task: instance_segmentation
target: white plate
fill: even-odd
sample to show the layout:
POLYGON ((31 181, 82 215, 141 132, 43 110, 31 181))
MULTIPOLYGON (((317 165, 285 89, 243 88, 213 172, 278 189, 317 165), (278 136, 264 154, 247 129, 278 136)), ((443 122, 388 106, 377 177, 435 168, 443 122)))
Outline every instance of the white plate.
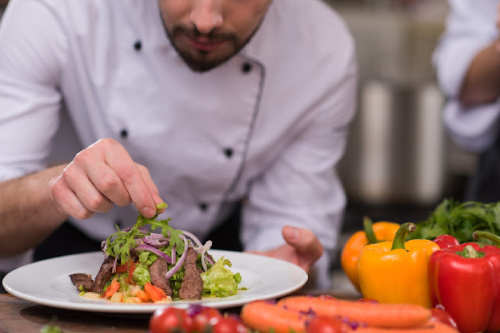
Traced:
MULTIPOLYGON (((66 309, 94 312, 117 313, 151 313, 165 304, 134 304, 114 303, 104 300, 88 300, 78 295, 78 291, 69 278, 69 274, 76 273, 88 273, 95 277, 104 258, 102 252, 93 252, 55 258, 37 262, 18 268, 7 274, 3 280, 3 285, 6 291, 21 299, 42 305, 66 309)), ((232 265, 231 269, 234 273, 239 272, 243 278, 240 287, 245 287, 249 290, 239 291, 237 295, 223 298, 209 298, 198 301, 175 301, 167 305, 185 308, 194 303, 219 308, 225 308, 239 306, 254 300, 263 299, 273 299, 293 292, 302 287, 307 280, 307 274, 299 267, 285 261, 263 256, 239 252, 211 250, 212 256, 217 259, 223 256, 231 261, 232 265)))

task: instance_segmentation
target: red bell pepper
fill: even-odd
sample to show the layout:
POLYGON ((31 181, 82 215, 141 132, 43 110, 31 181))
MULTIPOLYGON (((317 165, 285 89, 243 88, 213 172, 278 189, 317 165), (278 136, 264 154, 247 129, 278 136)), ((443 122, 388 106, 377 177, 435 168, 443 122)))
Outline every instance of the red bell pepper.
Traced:
MULTIPOLYGON (((429 260, 429 289, 431 300, 434 306, 440 303, 455 321, 460 332, 464 333, 481 332, 500 332, 500 248, 492 245, 487 245, 481 248, 478 244, 470 242, 436 251, 431 256, 429 260)), ((488 238, 500 244, 500 237, 484 231, 475 231, 474 237, 488 238)))
POLYGON ((446 234, 442 235, 441 235, 435 238, 434 241, 440 248, 441 249, 448 248, 452 246, 460 245, 460 242, 454 237, 450 235, 446 234))

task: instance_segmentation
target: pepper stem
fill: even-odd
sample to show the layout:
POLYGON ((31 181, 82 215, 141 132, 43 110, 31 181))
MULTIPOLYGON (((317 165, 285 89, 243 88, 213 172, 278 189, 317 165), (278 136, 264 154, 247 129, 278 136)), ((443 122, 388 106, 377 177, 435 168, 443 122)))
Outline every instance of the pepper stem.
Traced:
POLYGON ((379 242, 377 239, 373 229, 373 225, 372 220, 368 217, 365 216, 363 219, 363 224, 366 238, 368 242, 368 244, 375 244, 379 242))
POLYGON ((405 249, 405 239, 408 234, 409 233, 415 231, 416 227, 417 226, 413 223, 409 222, 402 224, 397 231, 394 238, 392 246, 392 250, 399 249, 405 249))
POLYGON ((471 259, 478 258, 482 258, 486 255, 485 254, 484 252, 480 252, 474 249, 475 248, 471 245, 466 245, 462 251, 457 252, 455 253, 465 258, 473 258, 471 259))
POLYGON ((488 231, 477 230, 473 232, 472 235, 473 240, 486 239, 487 239, 493 242, 495 246, 500 247, 500 237, 497 235, 493 233, 488 231))
POLYGON ((475 258, 477 257, 477 253, 474 248, 470 245, 467 245, 464 249, 467 258, 475 258))

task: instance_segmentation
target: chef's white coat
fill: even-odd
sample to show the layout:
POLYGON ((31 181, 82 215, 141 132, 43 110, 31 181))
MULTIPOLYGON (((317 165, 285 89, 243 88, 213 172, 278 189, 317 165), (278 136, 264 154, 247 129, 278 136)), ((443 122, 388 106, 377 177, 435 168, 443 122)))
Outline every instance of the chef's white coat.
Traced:
MULTIPOLYGON (((266 250, 282 244, 281 227, 286 224, 313 229, 327 251, 318 263, 319 285, 328 286, 327 270, 336 246, 346 199, 334 167, 343 155, 350 122, 354 115, 357 73, 353 41, 342 19, 324 4, 315 0, 274 0, 258 32, 239 54, 218 68, 202 74, 192 72, 179 57, 166 36, 156 0, 11 0, 0 26, 0 179, 5 180, 43 169, 52 161, 70 160, 74 153, 101 138, 109 137, 118 140, 137 162, 148 168, 168 208, 160 218, 170 217, 172 226, 190 231, 202 238, 223 218, 229 204, 244 198, 242 240, 246 250, 266 250)), ((116 230, 115 225, 127 226, 135 223, 137 211, 132 207, 117 208, 84 221, 73 221, 75 225, 96 240, 104 239, 116 230)), ((4 267, 11 268, 29 260, 29 252, 22 261, 19 257, 4 261, 4 267)))
POLYGON ((459 93, 468 68, 477 53, 498 38, 498 31, 495 25, 497 14, 498 0, 482 0, 478 1, 456 0, 449 0, 450 11, 447 18, 445 31, 435 51, 433 58, 440 86, 448 99, 443 114, 445 124, 453 140, 462 147, 475 152, 483 151, 491 146, 498 134, 500 113, 500 100, 487 104, 472 107, 461 104, 458 99, 459 93))

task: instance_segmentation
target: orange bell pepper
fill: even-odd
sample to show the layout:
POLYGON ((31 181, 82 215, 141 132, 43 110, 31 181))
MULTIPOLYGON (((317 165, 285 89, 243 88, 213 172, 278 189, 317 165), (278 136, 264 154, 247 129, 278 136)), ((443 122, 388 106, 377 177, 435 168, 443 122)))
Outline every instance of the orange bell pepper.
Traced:
POLYGON ((371 219, 367 217, 364 217, 363 222, 364 230, 355 232, 347 241, 342 250, 341 255, 341 265, 345 273, 355 288, 361 293, 359 282, 357 267, 359 255, 364 247, 369 244, 374 244, 383 241, 392 241, 396 233, 400 226, 400 224, 392 222, 382 221, 372 223, 371 219))

